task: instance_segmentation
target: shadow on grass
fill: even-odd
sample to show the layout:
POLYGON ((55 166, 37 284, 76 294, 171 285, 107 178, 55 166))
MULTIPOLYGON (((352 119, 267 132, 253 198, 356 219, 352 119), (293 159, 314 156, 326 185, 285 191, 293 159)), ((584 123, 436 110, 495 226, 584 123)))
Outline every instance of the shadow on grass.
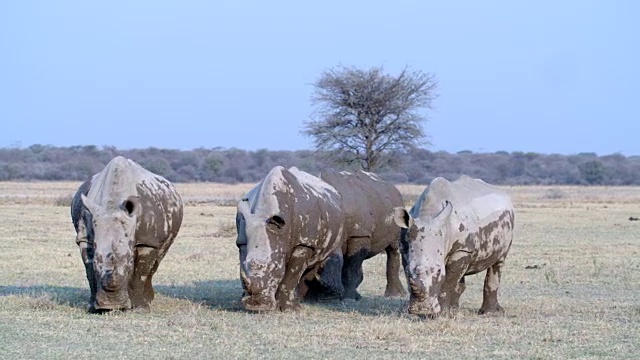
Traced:
POLYGON ((69 306, 75 308, 86 309, 90 297, 89 288, 82 288, 63 286, 37 285, 31 286, 0 286, 0 297, 13 295, 29 297, 35 299, 41 299, 46 297, 56 304, 69 306))
POLYGON ((361 299, 357 301, 353 300, 341 300, 319 301, 304 301, 305 306, 312 306, 338 312, 355 313, 366 316, 403 316, 406 312, 406 299, 402 298, 390 298, 379 295, 372 295, 364 294, 361 299))
MULTIPOLYGON (((178 299, 182 299, 196 303, 203 304, 213 309, 220 309, 228 311, 244 311, 240 302, 242 291, 239 280, 217 280, 215 281, 205 281, 182 285, 168 285, 158 284, 154 285, 156 296, 160 295, 178 299)), ((63 286, 40 285, 26 286, 6 286, 0 285, 0 297, 11 296, 20 296, 38 300, 45 300, 50 303, 81 309, 87 309, 90 296, 89 288, 82 288, 63 286)))
MULTIPOLYGON (((203 304, 213 309, 220 309, 228 311, 244 311, 240 302, 242 291, 239 280, 217 280, 215 281, 204 281, 181 285, 168 285, 158 284, 154 285, 156 296, 160 295, 178 299, 182 299, 196 303, 203 304)), ((37 285, 29 286, 0 286, 0 297, 9 296, 20 296, 40 300, 45 299, 54 304, 68 306, 74 308, 87 309, 90 296, 89 288, 82 288, 63 286, 37 285)))
MULTIPOLYGON (((234 312, 245 312, 241 302, 242 288, 239 279, 225 279, 223 280, 201 281, 183 285, 155 285, 156 293, 165 296, 185 300, 204 305, 212 309, 234 312)), ((303 306, 320 308, 338 312, 353 313, 369 316, 392 315, 403 315, 406 311, 406 298, 389 298, 379 295, 370 296, 365 294, 360 301, 344 300, 346 301, 337 300, 319 301, 313 300, 303 301, 303 306)))
MULTIPOLYGON (((245 312, 241 303, 242 289, 239 279, 225 279, 223 280, 201 281, 189 284, 173 285, 158 284, 154 286, 157 295, 184 300, 204 305, 212 309, 233 312, 245 312)), ((396 315, 404 314, 406 300, 401 298, 386 298, 380 295, 375 296, 365 295, 358 301, 342 301, 338 300, 322 301, 303 301, 303 306, 320 308, 345 313, 356 313, 367 316, 396 315)), ((0 286, 0 296, 24 296, 34 299, 45 299, 55 304, 81 309, 87 309, 89 298, 89 288, 42 285, 32 286, 0 286)))
POLYGON ((177 299, 181 299, 201 304, 213 309, 228 311, 233 312, 244 311, 240 301, 242 294, 242 288, 239 279, 226 279, 222 280, 200 281, 191 284, 171 285, 164 285, 160 284, 153 286, 157 294, 177 299))

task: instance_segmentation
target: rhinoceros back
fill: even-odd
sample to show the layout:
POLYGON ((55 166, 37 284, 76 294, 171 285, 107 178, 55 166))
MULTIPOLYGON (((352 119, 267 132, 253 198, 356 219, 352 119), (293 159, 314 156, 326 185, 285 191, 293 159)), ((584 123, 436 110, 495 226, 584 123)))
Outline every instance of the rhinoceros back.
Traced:
MULTIPOLYGON (((396 187, 378 178, 375 174, 363 171, 353 172, 338 172, 332 169, 324 169, 321 174, 321 178, 336 188, 342 198, 342 204, 346 217, 345 229, 348 237, 370 237, 375 239, 398 240, 400 229, 392 224, 392 213, 394 207, 403 206, 403 197, 396 187)), ((379 253, 383 248, 373 250, 379 253)))

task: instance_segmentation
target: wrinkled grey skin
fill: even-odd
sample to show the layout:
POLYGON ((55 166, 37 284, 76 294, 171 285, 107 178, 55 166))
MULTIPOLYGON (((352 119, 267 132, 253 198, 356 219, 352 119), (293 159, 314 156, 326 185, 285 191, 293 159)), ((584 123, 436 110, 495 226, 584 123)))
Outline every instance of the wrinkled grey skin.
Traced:
POLYGON ((316 177, 295 168, 286 169, 278 165, 270 171, 263 180, 238 203, 236 222, 238 236, 236 242, 239 250, 240 266, 240 276, 244 290, 242 302, 246 309, 252 311, 297 310, 300 306, 300 300, 307 291, 301 279, 311 270, 339 248, 344 239, 344 217, 340 205, 340 197, 336 190, 316 177))
POLYGON ((419 315, 434 316, 459 305, 459 297, 465 289, 464 276, 486 271, 483 294, 483 302, 479 313, 503 311, 498 302, 498 291, 502 268, 513 239, 514 219, 514 210, 509 196, 505 192, 478 179, 463 176, 454 182, 450 182, 443 178, 435 178, 416 202, 409 213, 402 207, 395 209, 395 221, 403 230, 401 241, 401 249, 404 267, 410 289, 409 313, 419 315))
POLYGON ((76 239, 85 268, 91 292, 89 307, 90 312, 102 312, 112 310, 124 310, 134 308, 147 308, 154 297, 152 278, 160 262, 173 242, 181 225, 183 213, 183 203, 172 184, 162 177, 146 170, 131 160, 118 156, 111 160, 103 170, 81 185, 72 200, 71 211, 72 222, 77 233, 76 239))
POLYGON ((363 280, 362 264, 365 260, 385 251, 387 256, 386 270, 387 284, 384 296, 403 296, 407 294, 399 278, 401 259, 399 249, 400 228, 393 224, 393 208, 403 206, 403 197, 395 186, 381 180, 374 174, 362 171, 355 172, 337 171, 333 169, 326 169, 321 172, 321 179, 333 186, 342 196, 342 205, 346 218, 345 226, 346 238, 339 253, 333 255, 319 268, 315 283, 310 283, 311 292, 310 296, 320 298, 329 298, 333 296, 358 300, 362 297, 356 290, 363 280), (341 283, 342 293, 336 293, 335 286, 324 286, 320 284, 333 284, 337 282, 341 283))

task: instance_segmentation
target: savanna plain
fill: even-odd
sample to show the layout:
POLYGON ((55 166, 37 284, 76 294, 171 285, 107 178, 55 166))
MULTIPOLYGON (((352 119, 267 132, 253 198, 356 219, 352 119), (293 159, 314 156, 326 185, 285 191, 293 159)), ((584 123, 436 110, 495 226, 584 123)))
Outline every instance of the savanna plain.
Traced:
MULTIPOLYGON (((97 316, 86 312, 89 290, 69 214, 69 198, 81 183, 67 182, 0 182, 0 359, 137 358, 180 359, 384 358, 521 359, 616 359, 640 357, 640 221, 629 220, 640 217, 640 187, 503 187, 511 193, 516 209, 516 235, 503 272, 500 300, 506 311, 502 314, 483 316, 475 314, 481 305, 484 274, 469 276, 459 309, 433 320, 422 320, 406 314, 406 299, 384 299, 385 275, 385 254, 365 261, 365 279, 359 290, 363 297, 361 301, 304 303, 300 312, 256 314, 245 312, 240 305, 241 288, 235 239, 235 203, 253 184, 228 185, 208 183, 175 185, 185 201, 184 221, 177 239, 154 276, 156 297, 149 311, 115 312, 97 316)), ((425 186, 399 185, 409 208, 425 186)))

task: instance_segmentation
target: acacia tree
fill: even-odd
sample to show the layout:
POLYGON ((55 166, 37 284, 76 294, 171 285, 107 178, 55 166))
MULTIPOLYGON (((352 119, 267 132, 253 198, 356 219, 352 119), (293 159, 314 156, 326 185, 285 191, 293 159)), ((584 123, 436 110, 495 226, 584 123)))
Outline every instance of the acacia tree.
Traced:
POLYGON ((316 149, 325 152, 336 160, 359 163, 363 170, 372 172, 384 164, 384 155, 396 150, 409 150, 417 147, 424 142, 425 134, 421 126, 427 118, 417 110, 432 108, 432 103, 436 96, 437 83, 433 75, 426 73, 404 69, 396 76, 385 74, 382 67, 374 67, 368 70, 339 66, 323 72, 313 85, 314 91, 311 100, 316 109, 310 120, 304 123, 303 134, 313 137, 316 149))

